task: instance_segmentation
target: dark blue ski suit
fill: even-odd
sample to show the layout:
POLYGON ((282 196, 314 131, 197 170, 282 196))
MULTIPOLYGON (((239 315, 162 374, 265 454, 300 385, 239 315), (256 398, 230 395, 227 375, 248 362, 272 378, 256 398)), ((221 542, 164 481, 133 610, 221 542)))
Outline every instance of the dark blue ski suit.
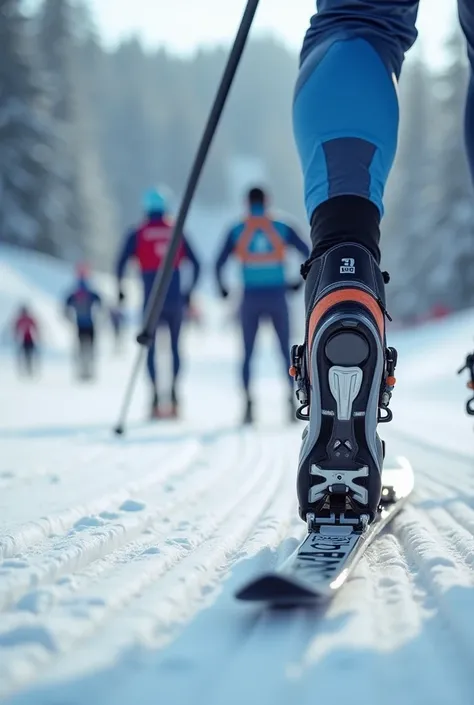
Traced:
MULTIPOLYGON (((294 103, 294 131, 303 170, 307 213, 310 219, 318 205, 334 196, 355 195, 370 199, 383 214, 383 192, 396 151, 399 114, 396 88, 405 54, 415 41, 417 34, 415 26, 419 0, 317 0, 318 13, 314 15, 304 41, 294 103)), ((459 17, 467 42, 471 73, 465 113, 465 133, 468 159, 474 176, 474 0, 458 0, 459 17)))

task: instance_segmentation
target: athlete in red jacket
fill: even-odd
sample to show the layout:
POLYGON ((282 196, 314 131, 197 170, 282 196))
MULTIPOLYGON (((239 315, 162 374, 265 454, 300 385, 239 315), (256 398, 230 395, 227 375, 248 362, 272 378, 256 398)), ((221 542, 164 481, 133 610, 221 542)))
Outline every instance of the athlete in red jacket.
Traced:
MULTIPOLYGON (((128 234, 118 259, 116 271, 119 290, 119 300, 123 301, 124 297, 122 281, 128 261, 132 258, 138 262, 142 276, 145 308, 148 302, 155 277, 162 265, 168 249, 173 229, 173 221, 167 214, 168 208, 164 196, 156 190, 149 190, 144 199, 145 219, 141 225, 128 234)), ((158 324, 169 328, 173 363, 173 377, 171 387, 171 416, 177 416, 178 410, 177 382, 181 364, 179 346, 180 331, 185 308, 189 305, 190 297, 199 277, 200 265, 186 237, 184 237, 175 261, 173 274, 160 319, 158 324), (181 288, 181 267, 187 261, 193 266, 193 278, 184 293, 181 288)), ((155 343, 148 351, 147 364, 148 374, 153 387, 151 416, 157 419, 167 414, 159 403, 155 356, 155 343)))

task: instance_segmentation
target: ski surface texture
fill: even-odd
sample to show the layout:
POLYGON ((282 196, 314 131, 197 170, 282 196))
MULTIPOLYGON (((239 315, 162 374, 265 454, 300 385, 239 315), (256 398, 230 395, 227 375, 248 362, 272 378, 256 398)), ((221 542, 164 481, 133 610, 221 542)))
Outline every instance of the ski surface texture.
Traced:
POLYGON ((406 458, 398 458, 396 462, 383 470, 383 479, 382 502, 378 515, 362 532, 349 525, 322 525, 319 530, 309 533, 289 558, 275 571, 262 575, 246 585, 236 595, 237 599, 245 601, 265 602, 276 605, 295 605, 328 600, 342 587, 365 551, 383 529, 387 527, 402 508, 410 496, 414 486, 414 475, 412 467, 406 458))

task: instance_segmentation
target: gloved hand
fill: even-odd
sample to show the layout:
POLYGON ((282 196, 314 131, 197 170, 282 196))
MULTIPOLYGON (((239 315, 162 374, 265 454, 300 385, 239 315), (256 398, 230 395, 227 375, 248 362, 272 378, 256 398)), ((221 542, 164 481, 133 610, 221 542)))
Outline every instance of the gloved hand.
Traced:
POLYGON ((182 295, 183 304, 185 308, 185 309, 189 309, 191 304, 191 292, 187 292, 183 294, 182 295))
POLYGON ((300 290, 303 284, 303 280, 302 279, 294 283, 291 283, 287 284, 287 290, 292 292, 296 292, 300 290))
POLYGON ((220 295, 225 299, 229 296, 229 292, 225 287, 221 285, 219 288, 220 288, 220 295))
POLYGON ((125 300, 125 294, 122 288, 120 287, 119 286, 118 293, 118 300, 119 304, 123 303, 125 300))

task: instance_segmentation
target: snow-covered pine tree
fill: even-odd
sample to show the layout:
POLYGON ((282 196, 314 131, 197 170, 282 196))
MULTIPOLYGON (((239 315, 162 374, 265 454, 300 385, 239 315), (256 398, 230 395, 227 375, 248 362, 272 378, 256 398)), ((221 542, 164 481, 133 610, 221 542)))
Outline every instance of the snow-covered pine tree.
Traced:
POLYGON ((26 29, 26 20, 21 13, 19 0, 0 0, 0 240, 57 254, 55 245, 51 238, 50 221, 46 206, 48 198, 48 172, 51 155, 49 141, 49 129, 47 119, 41 111, 41 96, 34 78, 28 33, 26 29))
POLYGON ((68 3, 61 0, 45 0, 40 7, 36 19, 36 39, 41 73, 47 96, 47 107, 50 117, 54 124, 53 146, 55 171, 50 174, 50 196, 48 207, 54 221, 53 237, 65 257, 71 259, 85 256, 83 237, 83 210, 79 191, 74 109, 74 102, 71 77, 73 57, 72 41, 70 32, 71 10, 68 3))

